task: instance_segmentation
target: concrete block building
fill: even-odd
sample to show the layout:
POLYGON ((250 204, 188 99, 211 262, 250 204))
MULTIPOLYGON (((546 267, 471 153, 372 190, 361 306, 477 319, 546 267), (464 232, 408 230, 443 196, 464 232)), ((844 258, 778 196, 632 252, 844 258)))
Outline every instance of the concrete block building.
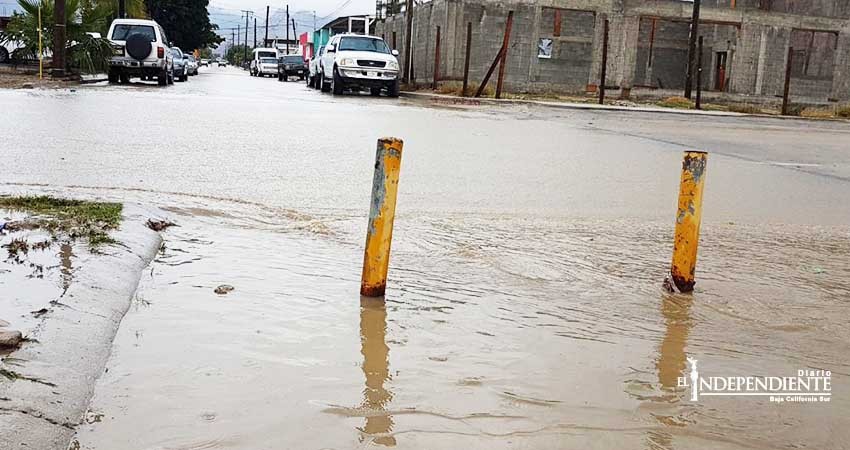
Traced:
MULTIPOLYGON (((516 91, 580 92, 596 90, 601 72, 604 22, 609 21, 609 52, 606 87, 620 89, 626 95, 634 90, 679 89, 684 88, 693 2, 685 0, 433 0, 414 7, 412 49, 413 69, 411 74, 417 82, 429 82, 434 74, 436 35, 437 26, 441 31, 439 70, 441 80, 460 80, 463 75, 467 24, 471 23, 470 81, 480 82, 501 47, 509 10, 515 12, 505 73, 506 88, 516 91)), ((791 62, 791 90, 794 97, 818 102, 850 100, 850 0, 703 0, 699 28, 704 41, 702 86, 704 90, 733 94, 773 97, 782 94, 789 48, 793 48, 791 62)), ((383 9, 392 12, 380 18, 374 31, 403 54, 406 19, 403 4, 383 9)))

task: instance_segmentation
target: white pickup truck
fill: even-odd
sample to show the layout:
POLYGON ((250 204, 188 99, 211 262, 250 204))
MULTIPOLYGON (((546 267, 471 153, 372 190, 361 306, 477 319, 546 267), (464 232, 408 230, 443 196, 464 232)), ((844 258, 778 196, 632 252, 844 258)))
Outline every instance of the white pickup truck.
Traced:
POLYGON ((335 96, 343 93, 345 89, 361 89, 368 88, 373 96, 378 96, 384 89, 390 97, 397 97, 399 93, 399 65, 397 59, 398 52, 389 48, 382 38, 373 36, 350 34, 342 34, 333 36, 326 46, 320 58, 320 65, 319 84, 323 92, 332 92, 335 96))

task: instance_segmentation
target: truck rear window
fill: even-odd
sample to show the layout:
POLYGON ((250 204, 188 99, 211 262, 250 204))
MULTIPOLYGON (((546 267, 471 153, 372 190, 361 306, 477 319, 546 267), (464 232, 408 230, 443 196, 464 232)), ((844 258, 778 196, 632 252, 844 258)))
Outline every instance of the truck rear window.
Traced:
POLYGON ((294 56, 285 56, 284 59, 284 63, 289 64, 299 64, 303 63, 303 59, 300 55, 296 55, 294 56))
POLYGON ((128 37, 134 34, 140 34, 146 37, 151 42, 155 42, 156 38, 154 26, 122 24, 118 24, 114 27, 111 39, 116 40, 127 40, 128 37))

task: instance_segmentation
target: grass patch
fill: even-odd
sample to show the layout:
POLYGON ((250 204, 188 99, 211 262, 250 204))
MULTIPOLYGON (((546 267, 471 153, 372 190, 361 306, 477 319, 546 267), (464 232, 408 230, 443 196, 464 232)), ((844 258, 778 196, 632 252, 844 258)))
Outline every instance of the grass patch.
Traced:
POLYGON ((694 102, 686 98, 682 97, 675 96, 666 98, 658 102, 657 105, 663 107, 681 109, 692 109, 696 106, 694 102))
MULTIPOLYGON (((461 96, 462 94, 462 82, 451 81, 447 82, 443 82, 438 84, 436 91, 438 94, 461 96)), ((470 82, 467 87, 467 95, 472 98, 479 88, 479 83, 470 82)), ((483 97, 491 97, 495 96, 495 90, 489 83, 485 88, 482 94, 483 97)))
POLYGON ((116 229, 121 222, 123 204, 61 199, 45 196, 25 196, 23 197, 0 197, 0 208, 27 212, 38 216, 38 225, 54 234, 64 234, 73 239, 82 237, 87 239, 93 248, 105 244, 117 242, 109 236, 108 231, 116 229))
POLYGON ((728 105, 728 110, 732 112, 748 114, 760 114, 763 112, 762 109, 754 105, 741 103, 732 104, 728 105))
POLYGON ((829 108, 808 107, 803 109, 800 113, 801 117, 809 118, 824 119, 831 118, 835 117, 835 113, 833 109, 829 108))

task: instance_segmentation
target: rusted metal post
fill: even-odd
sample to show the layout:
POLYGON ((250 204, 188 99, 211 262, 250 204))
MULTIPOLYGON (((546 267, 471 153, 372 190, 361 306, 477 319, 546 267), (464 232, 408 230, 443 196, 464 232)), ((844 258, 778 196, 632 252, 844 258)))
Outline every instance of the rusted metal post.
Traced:
POLYGON ((399 175, 403 144, 402 140, 394 138, 383 138, 378 141, 371 199, 371 205, 368 224, 361 283, 361 295, 367 297, 380 297, 384 295, 388 270, 399 175))
POLYGON ((793 47, 789 47, 788 51, 785 76, 782 108, 781 115, 789 115, 789 103, 790 85, 792 70, 793 51, 793 47))
POLYGON ((472 27, 472 23, 468 21, 467 26, 466 49, 465 58, 464 73, 463 80, 462 95, 464 98, 467 94, 468 82, 469 75, 470 55, 471 49, 472 27))
POLYGON ((501 55, 501 61, 500 61, 495 98, 500 99, 502 90, 507 56, 509 46, 509 42, 512 26, 514 11, 509 11, 506 26, 502 48, 501 55))
POLYGON ((438 83, 440 74, 439 70, 440 66, 440 61, 441 27, 437 25, 436 32, 435 54, 434 67, 434 71, 433 78, 432 89, 436 90, 438 83))
POLYGON ((607 70, 609 39, 609 21, 607 18, 604 23, 604 27, 601 71, 599 91, 599 98, 598 103, 603 106, 605 97, 605 87, 607 75, 607 70))
POLYGON ((691 292, 695 283, 695 270, 697 257, 702 207, 702 202, 708 153, 699 151, 686 151, 684 155, 677 212, 673 255, 670 276, 663 282, 667 291, 684 293, 691 292))
POLYGON ((698 50, 697 55, 698 59, 697 63, 696 96, 695 106, 697 110, 701 110, 702 79, 702 74, 703 68, 702 64, 703 54, 703 36, 699 36, 698 41, 698 50))
POLYGON ((499 52, 488 70, 482 82, 479 86, 474 96, 479 97, 481 96, 488 83, 491 76, 497 65, 501 60, 502 53, 504 50, 504 48, 500 48, 499 52))

